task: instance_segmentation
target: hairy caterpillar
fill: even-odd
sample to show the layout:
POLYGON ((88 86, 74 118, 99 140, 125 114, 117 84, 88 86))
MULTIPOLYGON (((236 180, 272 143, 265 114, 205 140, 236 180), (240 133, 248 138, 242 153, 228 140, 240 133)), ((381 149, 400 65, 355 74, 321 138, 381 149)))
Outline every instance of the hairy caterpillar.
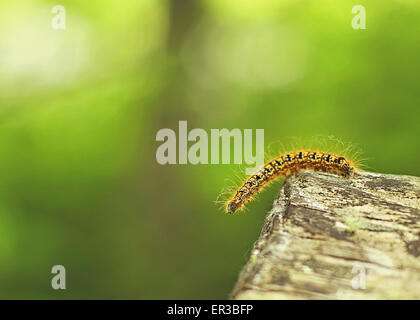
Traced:
POLYGON ((244 204, 252 199, 254 195, 258 193, 262 188, 277 177, 282 176, 287 177, 291 175, 295 175, 298 171, 308 169, 316 171, 321 171, 333 173, 350 178, 358 173, 353 162, 347 159, 343 156, 339 156, 331 153, 314 151, 299 151, 285 154, 270 161, 254 174, 245 181, 234 194, 232 198, 227 201, 226 210, 230 215, 243 208, 244 204))

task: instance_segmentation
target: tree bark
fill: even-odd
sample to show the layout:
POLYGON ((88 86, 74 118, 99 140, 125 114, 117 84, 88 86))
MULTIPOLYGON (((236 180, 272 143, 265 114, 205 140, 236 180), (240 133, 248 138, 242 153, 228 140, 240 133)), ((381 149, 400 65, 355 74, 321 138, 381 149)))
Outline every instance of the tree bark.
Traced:
POLYGON ((241 273, 232 294, 232 299, 420 299, 420 178, 414 177, 363 172, 353 179, 348 179, 331 174, 306 171, 286 180, 267 218, 261 234, 252 251, 248 262, 241 273))

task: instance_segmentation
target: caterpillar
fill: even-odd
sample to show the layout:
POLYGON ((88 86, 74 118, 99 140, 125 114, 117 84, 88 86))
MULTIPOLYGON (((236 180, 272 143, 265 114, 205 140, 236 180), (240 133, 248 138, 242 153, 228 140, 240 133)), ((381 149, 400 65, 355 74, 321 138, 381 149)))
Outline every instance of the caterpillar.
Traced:
POLYGON ((242 209, 247 202, 265 186, 276 178, 280 176, 288 177, 302 170, 308 169, 310 170, 327 172, 337 174, 349 178, 354 177, 357 173, 354 163, 343 156, 339 156, 331 153, 314 151, 299 151, 285 154, 270 161, 244 182, 234 194, 232 198, 227 201, 226 211, 230 214, 242 209))

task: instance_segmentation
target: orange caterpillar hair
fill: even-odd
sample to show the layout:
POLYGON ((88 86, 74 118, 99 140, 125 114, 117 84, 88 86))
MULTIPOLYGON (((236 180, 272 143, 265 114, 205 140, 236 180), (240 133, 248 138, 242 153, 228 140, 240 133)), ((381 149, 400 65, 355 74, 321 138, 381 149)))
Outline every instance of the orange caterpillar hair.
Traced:
POLYGON ((227 201, 226 210, 228 213, 232 214, 244 207, 244 204, 251 200, 255 194, 259 193, 262 188, 275 179, 280 176, 288 177, 295 174, 301 170, 310 169, 310 170, 327 172, 337 174, 345 177, 350 178, 356 175, 357 171, 353 162, 344 157, 325 152, 311 151, 299 151, 297 152, 291 152, 276 158, 270 161, 254 174, 246 180, 234 194, 232 198, 227 201))

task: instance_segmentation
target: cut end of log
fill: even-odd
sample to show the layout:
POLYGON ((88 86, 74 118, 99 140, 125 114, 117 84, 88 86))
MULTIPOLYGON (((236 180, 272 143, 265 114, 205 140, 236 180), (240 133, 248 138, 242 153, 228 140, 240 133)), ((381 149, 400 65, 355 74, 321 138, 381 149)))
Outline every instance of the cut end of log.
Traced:
POLYGON ((420 299, 420 178, 416 177, 362 172, 352 179, 347 179, 333 174, 305 171, 286 180, 267 218, 259 239, 251 253, 250 258, 240 275, 232 294, 232 299, 420 299))

